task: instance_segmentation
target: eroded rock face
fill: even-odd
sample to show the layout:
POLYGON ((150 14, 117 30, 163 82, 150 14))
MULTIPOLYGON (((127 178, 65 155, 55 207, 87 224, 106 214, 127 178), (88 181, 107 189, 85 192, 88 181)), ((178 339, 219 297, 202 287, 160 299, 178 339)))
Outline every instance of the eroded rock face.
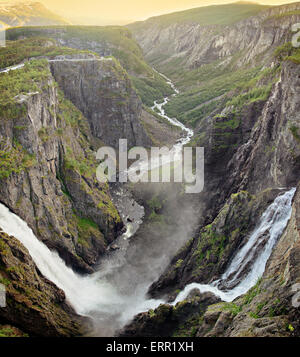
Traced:
POLYGON ((55 62, 51 62, 51 69, 55 79, 63 90, 66 96, 85 116, 89 121, 92 134, 108 145, 118 147, 120 137, 128 140, 128 148, 135 146, 151 146, 151 141, 147 135, 140 121, 142 112, 142 104, 136 93, 133 89, 129 78, 124 69, 112 58, 104 58, 87 61, 72 62, 67 60, 55 62))
POLYGON ((92 144, 93 140, 87 120, 78 109, 65 99, 63 94, 58 92, 57 86, 48 68, 48 80, 39 83, 39 91, 25 96, 15 98, 15 106, 19 114, 9 119, 1 118, 0 137, 1 149, 8 153, 15 153, 11 160, 16 167, 8 177, 1 177, 0 192, 2 202, 27 223, 37 236, 41 240, 51 249, 56 249, 67 264, 82 272, 92 272, 92 266, 105 250, 107 243, 111 242, 118 234, 123 225, 116 209, 111 201, 108 187, 97 182, 95 175, 97 164, 93 151, 92 144), (17 162, 17 157, 24 155, 27 164, 17 162))
MULTIPOLYGON (((80 336, 87 332, 90 324, 88 319, 77 315, 71 306, 66 302, 64 292, 42 275, 31 258, 27 250, 17 239, 0 231, 0 279, 5 285, 7 306, 0 309, 0 324, 9 324, 20 328, 31 336, 58 337, 80 336)), ((11 331, 15 335, 22 335, 20 331, 16 329, 11 331)), ((6 331, 11 330, 11 327, 6 327, 6 331)))
POLYGON ((300 5, 298 3, 274 7, 264 11, 257 15, 229 26, 211 25, 205 26, 195 23, 183 24, 173 23, 167 26, 161 26, 156 22, 155 18, 144 22, 143 27, 139 26, 136 30, 134 24, 131 28, 137 41, 144 51, 145 55, 148 60, 155 60, 156 65, 164 66, 169 62, 175 59, 179 60, 184 67, 193 68, 218 60, 224 60, 224 63, 238 52, 242 54, 237 61, 236 65, 241 66, 253 60, 257 55, 261 55, 262 62, 268 63, 275 48, 288 38, 291 26, 299 21, 299 15, 287 16, 279 16, 282 14, 299 10, 300 5), (163 52, 164 56, 160 56, 163 52))

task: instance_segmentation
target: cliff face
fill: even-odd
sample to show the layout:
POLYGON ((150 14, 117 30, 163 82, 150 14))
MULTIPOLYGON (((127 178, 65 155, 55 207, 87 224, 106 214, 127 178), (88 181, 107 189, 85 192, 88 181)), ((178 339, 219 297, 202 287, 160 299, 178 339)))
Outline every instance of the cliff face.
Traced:
POLYGON ((64 26, 52 27, 23 27, 10 29, 6 32, 7 40, 15 40, 25 38, 37 37, 50 38, 56 41, 57 45, 79 50, 91 51, 101 56, 113 56, 119 61, 130 77, 135 89, 141 98, 143 103, 148 106, 152 106, 154 101, 162 99, 167 95, 173 94, 173 90, 166 82, 145 60, 141 49, 134 39, 130 31, 124 27, 118 26, 109 26, 105 27, 95 26, 64 26))
POLYGON ((97 182, 95 175, 97 164, 93 153, 92 138, 87 120, 78 109, 69 102, 58 88, 50 72, 48 62, 38 61, 27 65, 22 69, 4 74, 2 81, 7 80, 11 87, 17 78, 21 86, 27 84, 22 82, 29 73, 34 77, 34 89, 12 98, 1 107, 1 127, 0 131, 1 155, 1 202, 25 220, 39 238, 50 248, 55 248, 68 264, 81 271, 91 271, 91 267, 105 250, 106 244, 111 242, 117 235, 122 226, 119 215, 110 198, 108 187, 97 182))
POLYGON ((100 139, 106 144, 118 148, 119 138, 126 138, 128 142, 128 147, 139 146, 151 146, 151 141, 144 130, 140 121, 142 112, 142 104, 135 91, 133 90, 130 79, 122 67, 112 58, 105 58, 92 60, 73 62, 66 59, 51 63, 51 70, 55 79, 63 90, 66 96, 84 115, 89 121, 92 135, 100 139))
POLYGON ((188 68, 194 68, 217 60, 224 61, 228 61, 238 54, 240 55, 236 61, 236 66, 240 67, 246 63, 248 63, 260 54, 260 60, 267 64, 270 60, 272 51, 281 43, 288 38, 292 25, 299 22, 299 14, 295 13, 300 10, 300 4, 296 3, 271 8, 263 11, 257 15, 230 25, 203 25, 195 23, 177 23, 175 21, 166 25, 163 21, 159 22, 159 18, 150 19, 138 25, 133 25, 129 26, 133 32, 136 39, 144 51, 146 59, 157 66, 158 68, 172 71, 172 66, 168 68, 168 64, 176 64, 188 68), (284 16, 290 12, 289 16, 284 16))
MULTIPOLYGON (((84 334, 87 330, 89 322, 88 319, 78 316, 73 309, 65 300, 65 294, 51 282, 42 276, 29 254, 27 250, 17 239, 0 231, 0 281, 5 284, 7 306, 0 309, 0 320, 2 324, 8 323, 18 327, 31 336, 56 337, 61 337, 78 336, 84 334)), ((12 331, 10 327, 4 330, 12 331)))

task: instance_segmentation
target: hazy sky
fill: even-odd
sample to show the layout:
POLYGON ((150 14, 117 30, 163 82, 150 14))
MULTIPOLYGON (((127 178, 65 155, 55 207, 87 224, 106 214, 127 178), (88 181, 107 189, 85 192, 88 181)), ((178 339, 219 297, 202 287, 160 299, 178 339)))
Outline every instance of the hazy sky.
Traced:
MULTIPOLYGON (((109 24, 123 24, 132 22, 138 20, 142 20, 152 16, 175 11, 182 10, 194 7, 218 4, 232 3, 235 0, 34 0, 41 2, 53 11, 74 21, 75 18, 104 25, 109 24)), ((259 2, 263 4, 276 5, 287 3, 295 2, 300 0, 292 0, 288 1, 282 0, 260 0, 259 2)), ((0 2, 15 2, 15 0, 0 0, 0 2)))

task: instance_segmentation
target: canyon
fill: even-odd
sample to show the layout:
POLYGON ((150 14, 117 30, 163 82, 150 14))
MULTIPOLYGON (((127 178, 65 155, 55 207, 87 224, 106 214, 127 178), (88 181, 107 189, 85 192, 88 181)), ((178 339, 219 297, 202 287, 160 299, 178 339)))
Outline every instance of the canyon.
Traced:
POLYGON ((292 25, 300 21, 300 3, 262 8, 242 2, 203 9, 210 14, 206 24, 196 10, 157 17, 125 27, 52 26, 48 27, 18 27, 7 30, 7 47, 0 49, 0 244, 0 283, 6 287, 7 307, 0 309, 0 328, 31 336, 173 336, 178 337, 249 336, 300 336, 299 310, 292 302, 299 279, 299 249, 300 91, 299 50, 291 45, 292 25), (96 180, 96 150, 107 145, 118 149, 119 139, 127 139, 129 147, 167 146, 181 152, 184 146, 205 148, 205 184, 202 193, 186 194, 182 183, 103 183, 96 180), (230 5, 238 15, 221 21, 217 14, 226 13, 230 5))

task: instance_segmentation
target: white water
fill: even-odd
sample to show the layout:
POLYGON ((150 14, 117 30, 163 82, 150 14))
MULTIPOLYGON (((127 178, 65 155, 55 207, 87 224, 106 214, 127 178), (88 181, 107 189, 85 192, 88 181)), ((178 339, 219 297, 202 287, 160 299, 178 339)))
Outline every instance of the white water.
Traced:
MULTIPOLYGON (((86 277, 78 275, 68 268, 56 252, 52 252, 41 242, 35 236, 27 224, 0 203, 0 227, 7 233, 16 237, 27 249, 43 275, 65 291, 67 299, 79 314, 86 315, 97 319, 105 325, 109 320, 115 321, 111 329, 107 328, 105 332, 101 331, 99 335, 113 335, 116 326, 121 327, 131 319, 134 315, 158 306, 165 301, 159 300, 147 299, 147 290, 153 281, 146 281, 134 291, 129 291, 124 295, 114 286, 107 281, 105 275, 105 269, 86 277)), ((249 240, 233 260, 229 267, 220 280, 209 285, 193 283, 188 285, 177 297, 173 304, 186 298, 190 291, 197 287, 201 292, 210 291, 221 297, 225 301, 231 301, 236 297, 244 293, 255 284, 257 278, 263 274, 265 266, 274 246, 285 228, 291 214, 291 201, 296 189, 292 189, 276 199, 263 215, 260 226, 254 231, 249 240), (237 285, 227 291, 222 291, 218 287, 221 282, 230 284, 234 283, 238 274, 252 258, 252 252, 258 245, 262 232, 269 232, 269 238, 267 243, 252 263, 249 274, 237 285)), ((159 104, 155 102, 153 108, 157 108, 160 114, 171 123, 181 128, 188 135, 177 142, 173 149, 175 153, 180 153, 182 149, 191 139, 194 133, 176 119, 168 118, 163 108, 170 98, 165 98, 163 102, 159 104)), ((127 240, 131 236, 130 225, 124 236, 127 240)), ((178 92, 170 80, 163 76, 173 88, 176 96, 178 92)), ((6 71, 23 67, 16 66, 6 71)))
MULTIPOLYGON (((109 319, 115 320, 110 330, 105 328, 99 333, 109 335, 113 334, 115 328, 124 326, 136 314, 158 307, 162 303, 167 303, 162 300, 146 299, 146 293, 150 282, 146 282, 135 291, 130 291, 126 294, 122 294, 105 279, 106 271, 100 271, 88 276, 82 276, 73 272, 55 252, 49 250, 43 243, 38 240, 32 231, 24 221, 10 211, 5 205, 0 204, 0 227, 7 233, 17 238, 28 250, 32 258, 44 276, 64 290, 68 301, 78 313, 90 317, 106 324, 109 319)), ((263 214, 259 225, 254 231, 245 245, 239 250, 221 279, 210 284, 202 284, 194 283, 190 284, 180 293, 172 304, 174 305, 178 302, 184 300, 193 289, 198 289, 202 292, 211 292, 218 296, 224 301, 231 301, 248 291, 262 275, 273 248, 283 232, 291 216, 291 203, 296 189, 294 188, 276 198, 263 214), (225 291, 219 290, 218 285, 222 282, 232 283, 248 262, 252 263, 249 273, 232 289, 225 291), (252 259, 255 251, 265 232, 268 236, 267 242, 256 257, 252 259)))
MULTIPOLYGON (((156 112, 162 117, 168 121, 173 125, 179 127, 186 135, 181 138, 177 142, 170 151, 170 155, 166 156, 162 155, 161 162, 155 157, 151 157, 151 160, 145 162, 141 162, 136 165, 133 165, 130 170, 139 170, 142 172, 146 172, 151 169, 152 170, 164 165, 175 162, 178 162, 182 160, 182 155, 181 155, 183 147, 189 143, 191 139, 194 135, 194 131, 186 126, 175 118, 171 118, 167 116, 163 107, 170 101, 170 97, 165 97, 163 102, 159 103, 155 101, 153 106, 151 109, 156 112)), ((156 72, 165 79, 170 86, 175 92, 172 97, 176 96, 179 92, 179 91, 168 77, 154 70, 156 72)))
POLYGON ((28 250, 30 255, 44 276, 54 283, 65 292, 67 299, 75 309, 77 313, 93 318, 95 312, 105 315, 109 313, 110 315, 119 314, 120 325, 124 324, 131 317, 138 313, 152 308, 157 306, 157 301, 151 300, 146 300, 139 297, 134 303, 128 301, 110 284, 105 279, 101 279, 101 273, 97 272, 89 276, 82 276, 73 272, 58 255, 57 253, 48 249, 48 247, 38 240, 32 231, 24 221, 16 215, 9 211, 9 209, 0 203, 0 227, 8 234, 18 239, 28 250))
POLYGON ((193 289, 198 289, 202 292, 211 292, 218 296, 224 301, 232 301, 239 296, 246 293, 249 289, 255 285, 257 281, 263 274, 265 270, 266 264, 270 256, 275 245, 286 227, 291 216, 292 208, 292 200, 297 188, 292 189, 277 197, 271 205, 266 210, 262 215, 260 223, 251 235, 248 241, 237 253, 234 257, 230 265, 220 279, 210 284, 202 284, 194 283, 187 285, 183 291, 179 293, 173 305, 186 298, 193 289), (238 278, 239 276, 247 266, 250 266, 250 271, 248 271, 240 281, 238 278), (234 287, 223 291, 218 288, 221 284, 234 287), (263 247, 262 245, 264 238, 266 241, 263 247))

